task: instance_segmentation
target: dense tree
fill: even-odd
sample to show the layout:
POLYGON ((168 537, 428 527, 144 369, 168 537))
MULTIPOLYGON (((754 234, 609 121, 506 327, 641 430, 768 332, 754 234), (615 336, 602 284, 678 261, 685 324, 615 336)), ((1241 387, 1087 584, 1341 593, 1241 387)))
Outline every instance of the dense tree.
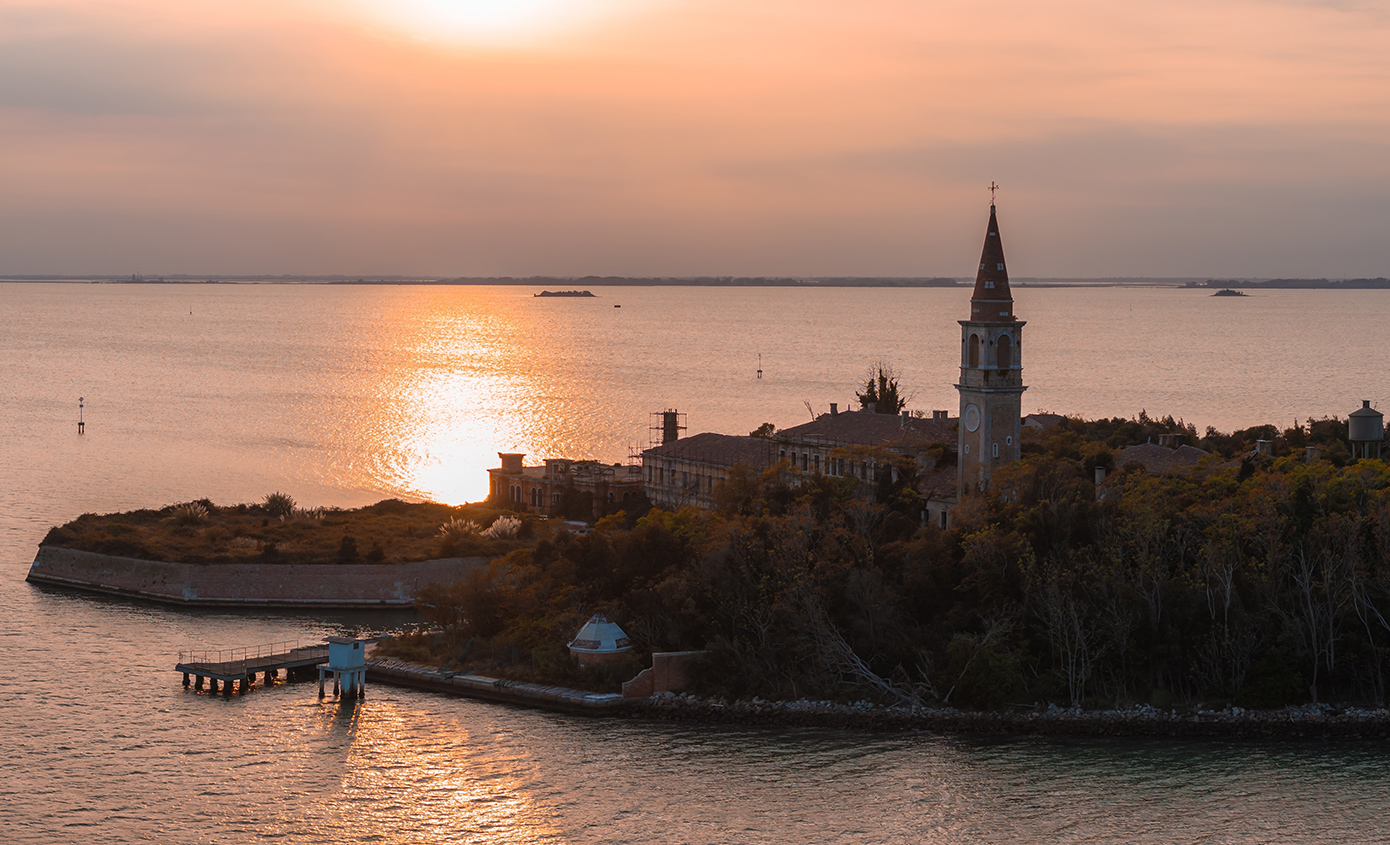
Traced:
POLYGON ((948 531, 921 522, 913 460, 877 455, 878 481, 803 475, 783 462, 760 474, 737 466, 717 490, 715 512, 687 511, 610 516, 585 538, 562 533, 505 557, 460 586, 422 593, 422 613, 450 633, 451 649, 477 638, 499 647, 554 654, 592 611, 605 611, 626 628, 642 650, 709 649, 704 691, 731 695, 855 697, 964 706, 1220 703, 1265 707, 1300 701, 1385 702, 1390 632, 1390 471, 1382 460, 1309 460, 1301 449, 1331 426, 1317 423, 1279 433, 1260 428, 1202 439, 1220 452, 1183 471, 1153 475, 1137 464, 1115 467, 1117 449, 1171 432, 1197 437, 1184 422, 1143 416, 1134 420, 1066 421, 1044 432, 1029 432, 1024 458, 997 471, 993 496, 969 496, 957 506, 948 531), (1273 456, 1246 454, 1255 439, 1279 439, 1273 456), (1113 468, 1098 496, 1093 467, 1113 468))

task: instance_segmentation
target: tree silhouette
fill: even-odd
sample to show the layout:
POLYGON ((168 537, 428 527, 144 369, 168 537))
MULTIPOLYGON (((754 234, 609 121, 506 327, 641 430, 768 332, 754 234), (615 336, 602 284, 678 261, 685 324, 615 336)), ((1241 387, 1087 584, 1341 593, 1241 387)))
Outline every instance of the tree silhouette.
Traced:
POLYGON ((863 392, 856 393, 861 409, 886 414, 897 414, 906 406, 907 398, 901 395, 898 380, 891 366, 881 361, 870 368, 863 392))

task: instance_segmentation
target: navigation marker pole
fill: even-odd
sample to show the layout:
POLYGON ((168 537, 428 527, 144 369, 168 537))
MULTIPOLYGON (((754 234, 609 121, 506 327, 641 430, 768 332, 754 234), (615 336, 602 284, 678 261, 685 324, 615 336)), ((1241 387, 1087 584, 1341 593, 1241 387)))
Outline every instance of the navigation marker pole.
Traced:
POLYGON ((79 435, 84 434, 85 424, 83 419, 84 399, 83 397, 79 397, 79 412, 78 431, 79 435))

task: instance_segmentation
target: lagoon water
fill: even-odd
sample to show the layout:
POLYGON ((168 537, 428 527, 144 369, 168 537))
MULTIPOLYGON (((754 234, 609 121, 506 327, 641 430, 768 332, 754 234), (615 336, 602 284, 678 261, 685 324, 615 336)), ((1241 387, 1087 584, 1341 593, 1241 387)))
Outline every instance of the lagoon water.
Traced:
MULTIPOLYGON (((219 503, 251 501, 281 489, 305 504, 356 505, 395 495, 458 502, 480 498, 498 450, 619 460, 648 439, 648 413, 675 406, 693 431, 747 432, 765 420, 784 427, 842 403, 875 359, 892 362, 919 409, 950 408, 967 290, 604 288, 595 299, 532 299, 530 288, 72 285, 0 284, 0 766, 0 842, 209 842, 236 839, 409 842, 1378 842, 1390 839, 1390 743, 985 741, 966 737, 712 728, 588 720, 376 687, 356 710, 318 702, 313 684, 286 685, 229 699, 186 693, 171 669, 179 647, 239 645, 401 625, 399 615, 190 611, 31 587, 22 580, 43 533, 74 515, 209 497, 219 503), (86 435, 76 436, 77 396, 85 397, 86 435)), ((1345 413, 1390 392, 1390 291, 1276 291, 1225 300, 1174 288, 1017 288, 1024 335, 1025 408, 1094 415, 1168 414, 1224 429, 1345 413)))

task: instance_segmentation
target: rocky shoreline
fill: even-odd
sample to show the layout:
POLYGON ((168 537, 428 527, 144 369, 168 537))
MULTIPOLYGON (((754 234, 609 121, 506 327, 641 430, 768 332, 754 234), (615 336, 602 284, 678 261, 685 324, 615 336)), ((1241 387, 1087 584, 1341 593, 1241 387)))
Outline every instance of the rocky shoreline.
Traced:
POLYGON ((988 711, 966 711, 949 708, 917 707, 887 707, 864 701, 850 704, 805 700, 793 701, 733 700, 667 693, 634 702, 622 715, 679 722, 763 726, 812 727, 883 731, 926 731, 946 733, 1028 736, 1222 738, 1390 738, 1390 709, 1338 708, 1325 705, 1311 705, 1258 711, 1233 708, 1182 713, 1145 706, 1122 710, 1088 710, 1052 707, 988 711))
POLYGON ((1390 738, 1390 710, 1322 705, 1291 706, 1274 710, 1222 709, 1181 712, 1144 705, 1122 710, 1089 710, 1054 707, 971 712, 947 707, 892 707, 861 702, 733 700, 669 692, 642 698, 629 698, 473 675, 449 673, 412 662, 370 657, 368 681, 527 707, 599 716, 699 724, 764 727, 802 727, 876 731, 923 731, 940 733, 1012 736, 1202 738, 1217 739, 1313 738, 1390 738))

